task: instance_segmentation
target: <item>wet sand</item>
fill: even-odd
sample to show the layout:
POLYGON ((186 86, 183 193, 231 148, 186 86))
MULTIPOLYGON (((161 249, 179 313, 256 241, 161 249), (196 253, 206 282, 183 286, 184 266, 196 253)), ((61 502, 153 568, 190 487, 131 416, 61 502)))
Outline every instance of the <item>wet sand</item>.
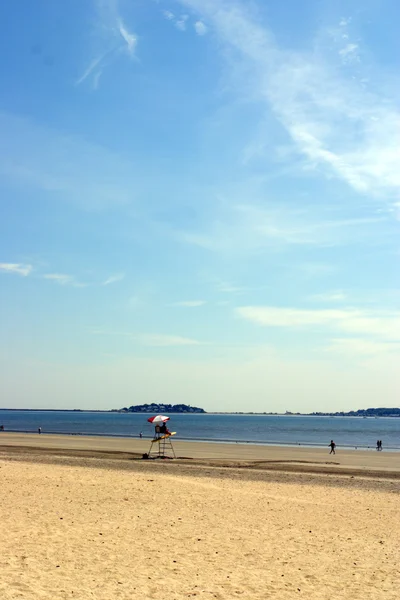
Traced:
MULTIPOLYGON (((370 450, 342 450, 338 448, 335 455, 329 455, 329 449, 302 447, 265 446, 246 444, 227 444, 192 442, 183 442, 175 438, 173 442, 176 455, 184 459, 190 459, 193 464, 205 463, 213 465, 237 466, 302 472, 323 473, 371 474, 378 476, 400 476, 400 453, 394 452, 370 450)), ((67 435, 25 434, 2 432, 0 436, 0 450, 11 451, 13 448, 17 452, 24 448, 31 448, 33 452, 44 452, 80 456, 125 459, 139 458, 149 450, 150 441, 146 439, 120 438, 67 435)))

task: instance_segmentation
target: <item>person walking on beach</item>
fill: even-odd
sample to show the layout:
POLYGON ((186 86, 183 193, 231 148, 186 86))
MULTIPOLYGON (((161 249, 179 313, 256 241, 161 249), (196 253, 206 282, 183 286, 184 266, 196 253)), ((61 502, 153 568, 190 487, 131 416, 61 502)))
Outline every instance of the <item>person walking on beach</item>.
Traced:
POLYGON ((376 445, 376 450, 379 451, 380 447, 380 440, 377 440, 376 445))
POLYGON ((42 431, 40 426, 38 429, 38 434, 41 434, 41 430, 42 431))
POLYGON ((335 449, 336 445, 332 439, 329 445, 331 449, 330 454, 335 454, 335 449))
POLYGON ((142 439, 143 435, 141 431, 139 434, 140 439, 142 439))
POLYGON ((379 440, 378 445, 378 450, 381 451, 382 451, 382 440, 379 440))

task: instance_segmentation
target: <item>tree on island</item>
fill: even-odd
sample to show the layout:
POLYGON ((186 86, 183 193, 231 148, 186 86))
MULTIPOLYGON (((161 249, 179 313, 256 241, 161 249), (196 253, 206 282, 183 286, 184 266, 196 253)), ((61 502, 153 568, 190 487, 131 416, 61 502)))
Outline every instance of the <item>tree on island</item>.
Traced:
POLYGON ((335 416, 358 417, 400 417, 400 408, 369 408, 367 409, 361 409, 354 411, 345 412, 343 411, 331 413, 325 412, 316 412, 310 414, 316 416, 335 416))
POLYGON ((153 412, 162 413, 199 413, 204 414, 206 411, 202 408, 192 406, 184 404, 176 404, 153 403, 149 404, 145 404, 135 405, 128 407, 121 408, 119 412, 142 413, 155 413, 153 412))

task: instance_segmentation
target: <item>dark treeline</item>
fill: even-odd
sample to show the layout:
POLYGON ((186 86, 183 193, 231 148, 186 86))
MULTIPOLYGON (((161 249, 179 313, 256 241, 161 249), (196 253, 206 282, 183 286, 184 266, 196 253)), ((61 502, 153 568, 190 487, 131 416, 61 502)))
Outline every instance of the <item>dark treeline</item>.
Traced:
POLYGON ((151 413, 155 412, 164 413, 203 413, 207 412, 204 409, 184 404, 173 404, 154 403, 150 404, 146 404, 134 405, 129 407, 125 407, 119 410, 122 412, 126 412, 135 413, 140 412, 151 413))
POLYGON ((400 408, 370 408, 366 409, 361 409, 356 411, 327 413, 325 412, 315 412, 310 414, 317 416, 332 416, 369 417, 400 417, 400 408))

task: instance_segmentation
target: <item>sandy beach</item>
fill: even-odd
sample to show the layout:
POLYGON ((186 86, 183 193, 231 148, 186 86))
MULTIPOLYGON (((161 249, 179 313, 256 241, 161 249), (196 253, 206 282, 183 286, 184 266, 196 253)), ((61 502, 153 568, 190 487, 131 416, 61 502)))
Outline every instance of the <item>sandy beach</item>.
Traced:
MULTIPOLYGON (((107 440, 99 455, 94 452, 81 456, 60 436, 35 436, 42 448, 35 448, 31 439, 24 439, 27 446, 2 447, 0 455, 0 517, 2 522, 0 597, 9 600, 19 599, 30 600, 159 598, 161 594, 170 598, 229 599, 237 597, 251 599, 303 597, 309 599, 397 599, 399 586, 400 482, 394 478, 379 479, 371 464, 367 476, 343 474, 264 470, 256 467, 238 468, 235 460, 217 457, 216 461, 147 461, 127 459, 125 454, 107 456, 107 440), (47 437, 59 447, 44 452, 47 437)), ((374 457, 374 453, 364 453, 366 462, 374 457)))
MULTIPOLYGON (((372 473, 376 476, 400 476, 400 452, 376 452, 376 450, 343 450, 338 447, 335 455, 330 455, 328 446, 324 448, 273 446, 264 445, 187 442, 174 438, 174 447, 177 456, 196 464, 235 465, 245 467, 281 470, 286 471, 341 474, 345 473, 355 475, 372 473)), ((0 449, 19 451, 29 448, 36 452, 40 451, 53 454, 66 454, 78 456, 134 459, 140 457, 149 450, 150 441, 146 439, 72 435, 30 434, 4 432, 0 433, 0 449)))

